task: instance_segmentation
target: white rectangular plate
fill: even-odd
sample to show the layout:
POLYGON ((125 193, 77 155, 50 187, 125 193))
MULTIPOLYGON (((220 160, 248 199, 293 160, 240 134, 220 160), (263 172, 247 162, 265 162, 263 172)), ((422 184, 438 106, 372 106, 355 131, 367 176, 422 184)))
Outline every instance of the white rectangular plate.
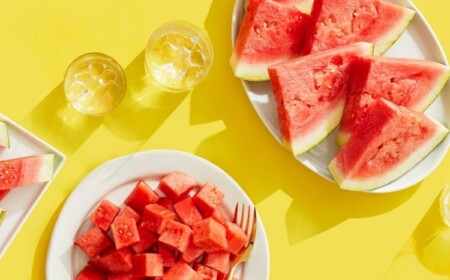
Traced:
MULTIPOLYGON (((1 258, 28 217, 35 206, 49 186, 51 181, 37 184, 31 186, 19 187, 11 190, 9 194, 0 202, 0 208, 7 210, 7 215, 0 227, 0 258, 1 258)), ((42 140, 33 135, 0 113, 0 121, 6 123, 8 129, 10 140, 10 148, 0 148, 0 160, 3 160, 26 156, 50 153, 54 154, 54 177, 61 168, 65 160, 65 155, 42 140)))

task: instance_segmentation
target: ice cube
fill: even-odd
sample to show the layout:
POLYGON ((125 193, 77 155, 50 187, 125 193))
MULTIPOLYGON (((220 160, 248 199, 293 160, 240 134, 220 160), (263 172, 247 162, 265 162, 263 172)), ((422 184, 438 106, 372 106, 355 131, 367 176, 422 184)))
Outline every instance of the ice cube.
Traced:
POLYGON ((104 68, 102 64, 96 63, 90 63, 88 66, 89 73, 94 77, 97 77, 101 75, 104 70, 104 68))
POLYGON ((109 68, 104 69, 99 78, 99 80, 100 84, 104 85, 104 86, 111 82, 114 82, 114 84, 117 80, 117 75, 114 71, 114 70, 108 67, 109 68))

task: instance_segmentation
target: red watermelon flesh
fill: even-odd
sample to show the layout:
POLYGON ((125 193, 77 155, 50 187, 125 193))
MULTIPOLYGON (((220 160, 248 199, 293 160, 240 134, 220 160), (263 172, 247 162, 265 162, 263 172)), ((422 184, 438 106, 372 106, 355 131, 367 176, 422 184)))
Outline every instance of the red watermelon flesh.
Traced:
POLYGON ((193 188, 197 186, 197 180, 186 174, 181 172, 176 171, 169 174, 162 178, 159 184, 160 190, 164 192, 171 200, 176 201, 185 197, 193 188))
POLYGON ((136 223, 134 219, 115 221, 111 226, 111 230, 116 248, 117 249, 123 248, 130 245, 134 244, 140 241, 139 233, 137 227, 136 223))
POLYGON ((152 277, 163 276, 163 260, 159 254, 149 253, 144 254, 139 254, 132 256, 133 270, 134 275, 140 277, 152 277))
POLYGON ((101 252, 108 248, 113 244, 109 237, 100 229, 95 226, 77 238, 74 243, 77 245, 91 258, 97 255, 101 252))
POLYGON ((214 211, 222 202, 224 198, 224 193, 216 186, 211 182, 207 182, 194 196, 192 199, 195 204, 202 213, 203 215, 207 216, 211 215, 214 211))
POLYGON ((191 264, 202 256, 204 252, 202 249, 193 244, 192 239, 191 239, 186 249, 181 255, 181 259, 187 263, 191 264))
POLYGON ((246 244, 248 240, 247 236, 241 227, 231 222, 228 222, 226 228, 226 235, 228 243, 228 251, 235 255, 239 253, 239 252, 246 244))
POLYGON ((271 82, 277 104, 278 117, 282 142, 295 155, 299 155, 309 150, 327 136, 333 129, 337 127, 341 119, 348 89, 348 82, 352 65, 358 56, 372 54, 372 44, 360 42, 302 57, 272 66, 269 69, 271 82))
POLYGON ((2 200, 7 196, 11 189, 8 189, 4 190, 0 190, 0 201, 2 200))
POLYGON ((100 204, 93 213, 90 217, 90 220, 101 229, 106 232, 108 231, 111 224, 119 212, 120 208, 109 201, 105 199, 103 199, 100 203, 100 204))
POLYGON ((133 251, 138 254, 148 250, 152 245, 156 243, 157 239, 157 237, 145 227, 141 226, 140 224, 137 228, 139 235, 140 242, 135 243, 130 246, 133 251))
POLYGON ((195 271, 187 264, 183 262, 178 262, 177 264, 172 267, 166 272, 165 273, 163 277, 163 280, 197 280, 197 275, 195 271))
POLYGON ((75 278, 75 280, 106 280, 106 276, 104 275, 102 271, 94 267, 87 265, 79 272, 75 278))
POLYGON ((139 214, 142 214, 146 205, 157 202, 159 198, 158 194, 151 189, 144 180, 140 180, 134 189, 126 199, 125 204, 129 206, 139 214))
POLYGON ((221 251, 217 252, 209 253, 205 254, 203 261, 203 264, 220 272, 224 274, 227 274, 229 270, 230 258, 230 253, 221 251))
POLYGON ((158 252, 160 255, 163 261, 163 266, 166 267, 171 267, 176 264, 176 256, 174 252, 170 250, 160 243, 158 241, 157 247, 158 252))
POLYGON ((303 41, 304 34, 308 24, 310 17, 291 5, 287 5, 274 1, 263 1, 254 8, 248 10, 243 19, 236 40, 230 62, 235 75, 243 79, 257 81, 264 80, 268 80, 267 66, 297 57, 299 54, 303 41))
POLYGON ((21 186, 31 185, 48 181, 52 178, 53 174, 54 160, 54 154, 43 154, 45 155, 31 156, 18 158, 0 161, 0 190, 10 189, 21 186))
POLYGON ((141 216, 130 207, 128 206, 127 206, 123 209, 122 213, 119 214, 114 221, 117 222, 124 220, 130 219, 134 219, 136 222, 137 223, 141 221, 141 216))
POLYGON ((143 278, 141 278, 135 277, 133 273, 119 273, 117 274, 111 274, 107 275, 107 280, 139 280, 143 278))
POLYGON ((195 223, 200 221, 203 219, 202 216, 192 200, 191 196, 186 198, 174 204, 173 206, 181 221, 182 222, 187 225, 191 226, 195 223))
POLYGON ((169 210, 164 207, 157 204, 148 204, 145 208, 142 220, 142 225, 148 229, 159 234, 161 234, 167 222, 171 220, 175 219, 176 215, 175 213, 169 210))
POLYGON ((105 252, 93 258, 89 261, 89 264, 111 273, 125 273, 132 272, 133 268, 132 259, 133 254, 128 247, 120 249, 112 249, 105 252))
POLYGON ((404 107, 398 106, 380 97, 372 106, 363 122, 354 132, 349 140, 338 152, 329 165, 330 172, 340 187, 349 190, 371 190, 382 186, 396 179, 401 176, 413 167, 437 146, 448 133, 448 129, 421 113, 410 110, 404 107))
POLYGON ((188 245, 191 237, 192 231, 190 227, 181 223, 177 222, 173 220, 168 220, 165 225, 164 229, 158 239, 158 241, 166 245, 170 248, 176 249, 180 252, 184 252, 188 245))
POLYGON ((158 199, 158 204, 169 210, 172 210, 172 202, 170 198, 166 197, 160 197, 159 201, 158 199))
POLYGON ((200 280, 217 280, 218 278, 218 271, 214 269, 207 267, 207 266, 197 263, 194 265, 194 269, 197 273, 197 279, 200 280))
POLYGON ((198 247, 209 253, 213 252, 222 251, 226 251, 228 247, 226 236, 226 230, 224 226, 220 224, 212 218, 208 218, 193 225, 193 243, 198 247))
POLYGON ((311 13, 312 21, 311 27, 308 31, 302 53, 305 54, 313 53, 341 46, 352 43, 364 41, 374 43, 374 54, 378 55, 383 53, 397 40, 407 27, 412 19, 415 13, 414 11, 403 7, 377 0, 349 0, 345 1, 325 0, 315 0, 311 13))
POLYGON ((339 130, 337 141, 338 145, 343 145, 350 137, 352 133, 361 122, 372 104, 380 97, 384 98, 396 104, 409 108, 413 110, 422 112, 429 106, 439 93, 447 81, 450 74, 449 68, 436 62, 405 58, 379 57, 364 57, 357 61, 350 79, 350 87, 342 119, 339 130))

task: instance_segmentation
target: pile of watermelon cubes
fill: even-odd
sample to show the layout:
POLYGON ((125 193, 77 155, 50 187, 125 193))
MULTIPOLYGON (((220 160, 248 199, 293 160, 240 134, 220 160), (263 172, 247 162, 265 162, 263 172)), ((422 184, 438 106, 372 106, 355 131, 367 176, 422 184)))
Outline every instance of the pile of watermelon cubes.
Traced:
POLYGON ((161 179, 158 188, 167 196, 161 196, 149 187, 145 181, 140 180, 125 200, 123 209, 104 198, 90 217, 94 227, 76 238, 75 242, 90 258, 88 263, 76 277, 75 280, 95 280, 100 279, 117 280, 150 278, 156 280, 208 280, 225 279, 230 268, 230 261, 245 245, 248 239, 243 230, 237 225, 227 220, 219 208, 224 198, 223 192, 211 182, 199 187, 197 180, 182 172, 172 172, 161 179))

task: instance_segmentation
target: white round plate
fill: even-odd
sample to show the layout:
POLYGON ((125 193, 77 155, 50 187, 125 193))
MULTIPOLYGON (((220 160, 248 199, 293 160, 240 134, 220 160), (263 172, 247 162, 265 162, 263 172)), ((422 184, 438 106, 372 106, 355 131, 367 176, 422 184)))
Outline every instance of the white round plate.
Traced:
MULTIPOLYGON (((92 171, 76 188, 67 200, 59 216, 52 234, 47 256, 46 269, 46 280, 72 280, 87 262, 87 257, 73 242, 80 233, 84 232, 92 225, 88 218, 101 199, 106 198, 116 204, 123 206, 123 201, 135 186, 139 179, 144 179, 152 188, 156 188, 158 182, 164 175, 174 171, 185 172, 198 180, 200 184, 211 181, 219 187, 225 194, 223 206, 229 213, 233 212, 237 202, 249 205, 253 204, 247 195, 233 179, 217 166, 204 159, 191 154, 176 151, 160 150, 139 153, 122 157, 109 161, 92 171)), ((265 280, 269 279, 269 251, 267 237, 260 219, 258 219, 256 239, 251 258, 244 266, 242 279, 256 279, 265 280)))
MULTIPOLYGON (((416 10, 416 15, 404 33, 384 55, 394 57, 404 57, 431 60, 448 65, 445 55, 441 46, 429 25, 423 16, 413 4, 406 0, 386 0, 389 2, 416 10)), ((242 81, 245 90, 254 108, 264 124, 276 139, 281 143, 276 105, 271 87, 270 82, 256 82, 242 81)), ((446 137, 432 152, 410 171, 397 180, 377 189, 369 191, 375 193, 385 193, 397 191, 407 188, 421 181, 436 168, 444 157, 450 145, 450 137, 446 137)), ((297 160, 316 173, 330 181, 335 182, 327 168, 328 164, 340 148, 335 144, 336 130, 318 145, 306 153, 297 157, 297 160)), ((445 125, 450 127, 450 87, 448 83, 439 96, 427 110, 425 114, 445 125)), ((244 11, 243 6, 244 0, 236 0, 232 18, 232 42, 233 46, 239 30, 244 11)))

